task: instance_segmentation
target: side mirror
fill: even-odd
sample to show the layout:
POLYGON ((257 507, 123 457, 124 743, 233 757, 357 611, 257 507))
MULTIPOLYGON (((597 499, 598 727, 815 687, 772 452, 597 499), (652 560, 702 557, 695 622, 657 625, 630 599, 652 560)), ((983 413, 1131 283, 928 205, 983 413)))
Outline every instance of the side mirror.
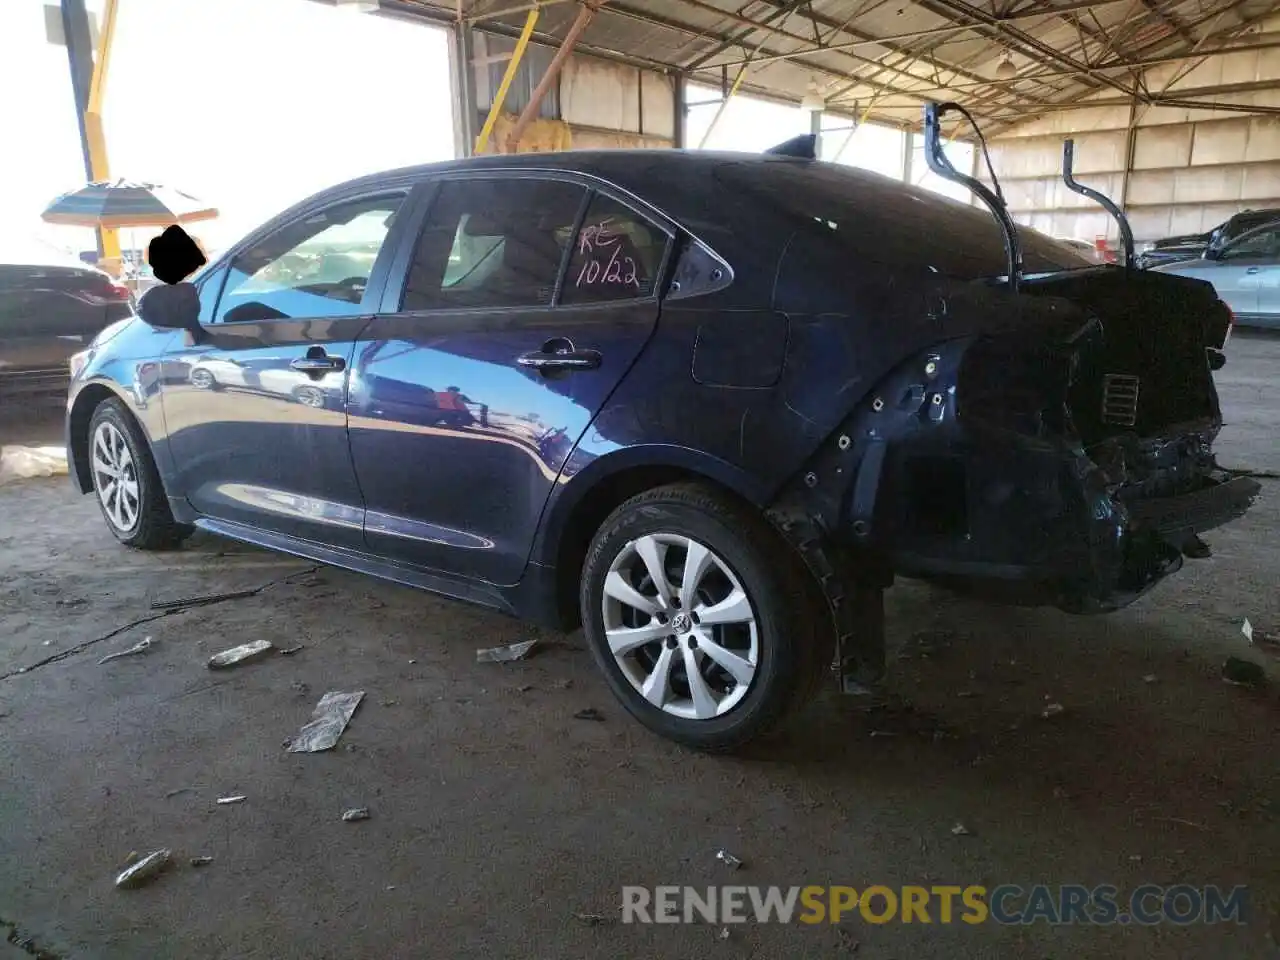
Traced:
POLYGON ((185 282, 168 284, 150 289, 140 298, 137 308, 137 315, 150 326, 162 329, 183 329, 198 337, 204 332, 199 322, 200 306, 199 294, 194 285, 185 282))

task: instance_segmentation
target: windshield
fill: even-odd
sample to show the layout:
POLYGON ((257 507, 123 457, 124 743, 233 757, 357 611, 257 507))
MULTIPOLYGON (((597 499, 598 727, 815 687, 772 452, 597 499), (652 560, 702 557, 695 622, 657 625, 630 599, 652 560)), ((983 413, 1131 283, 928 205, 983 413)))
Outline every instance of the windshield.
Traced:
MULTIPOLYGON (((859 257, 888 265, 917 266, 924 264, 941 274, 962 280, 1004 276, 1008 271, 1002 231, 987 209, 972 207, 867 171, 821 163, 726 163, 717 170, 716 178, 737 196, 749 195, 753 201, 776 208, 817 230, 837 233, 859 257)), ((1093 267, 1097 264, 1066 245, 1024 226, 1019 229, 1025 273, 1032 274, 1093 267)))

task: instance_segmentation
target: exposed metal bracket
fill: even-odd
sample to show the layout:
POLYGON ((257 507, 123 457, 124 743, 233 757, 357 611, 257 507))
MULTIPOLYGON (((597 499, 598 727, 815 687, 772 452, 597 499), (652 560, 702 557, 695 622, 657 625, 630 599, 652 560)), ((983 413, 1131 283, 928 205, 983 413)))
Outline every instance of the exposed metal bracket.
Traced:
POLYGON ((1119 226, 1124 259, 1125 269, 1133 269, 1135 264, 1134 243, 1131 228, 1123 211, 1109 198, 1100 192, 1078 183, 1073 176, 1074 139, 1066 139, 1063 145, 1063 181, 1070 190, 1087 197, 1098 203, 1115 219, 1119 226))
POLYGON ((1011 291, 1017 292, 1021 278, 1023 263, 1017 228, 1009 214, 992 167, 981 132, 969 112, 957 103, 928 103, 924 109, 925 159, 931 171, 944 178, 963 185, 977 195, 990 210, 1003 230, 1008 269, 1008 285, 1011 291), (958 112, 968 119, 978 136, 994 186, 994 191, 974 177, 958 172, 945 155, 941 134, 941 117, 951 111, 958 112))

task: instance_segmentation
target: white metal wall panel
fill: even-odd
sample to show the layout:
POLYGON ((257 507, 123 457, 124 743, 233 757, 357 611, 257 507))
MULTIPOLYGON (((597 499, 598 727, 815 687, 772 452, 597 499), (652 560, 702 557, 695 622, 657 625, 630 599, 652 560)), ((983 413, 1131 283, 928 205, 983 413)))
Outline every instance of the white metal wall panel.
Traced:
POLYGON ((642 132, 670 140, 674 139, 675 127, 674 84, 671 77, 649 71, 641 71, 642 132))
POLYGON ((598 128, 635 133, 640 133, 640 71, 635 68, 588 57, 571 56, 564 67, 560 79, 561 118, 572 125, 579 124, 598 128))

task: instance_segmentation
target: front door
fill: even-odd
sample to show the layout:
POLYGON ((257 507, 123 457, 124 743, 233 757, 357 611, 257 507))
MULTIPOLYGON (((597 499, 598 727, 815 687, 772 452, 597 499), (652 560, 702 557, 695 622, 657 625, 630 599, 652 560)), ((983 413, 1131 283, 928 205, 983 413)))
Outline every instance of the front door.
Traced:
POLYGON ((346 200, 311 212, 247 246, 231 262, 213 317, 202 325, 205 334, 197 344, 188 339, 170 354, 171 368, 184 371, 183 379, 166 378, 161 392, 177 479, 176 486, 201 514, 295 537, 357 549, 363 548, 363 505, 347 441, 345 399, 356 340, 374 312, 366 301, 378 295, 371 278, 386 270, 382 250, 405 194, 395 193, 346 200))
POLYGON ((350 397, 349 424, 353 457, 366 504, 366 539, 371 551, 422 567, 505 585, 520 579, 547 496, 581 435, 650 337, 658 317, 657 287, 669 245, 668 232, 618 201, 565 180, 491 177, 441 181, 419 236, 406 251, 403 288, 389 281, 383 310, 357 344, 350 397))

